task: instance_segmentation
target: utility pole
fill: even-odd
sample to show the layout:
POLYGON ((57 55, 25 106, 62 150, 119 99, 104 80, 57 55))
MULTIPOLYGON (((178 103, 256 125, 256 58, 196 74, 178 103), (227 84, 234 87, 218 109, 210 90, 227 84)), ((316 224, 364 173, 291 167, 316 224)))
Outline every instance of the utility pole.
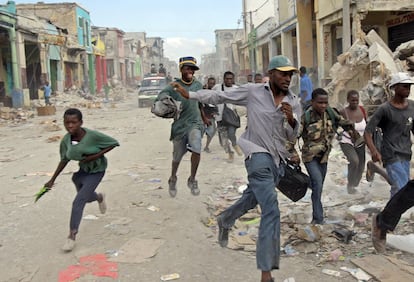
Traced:
POLYGON ((252 11, 249 11, 250 27, 250 32, 249 36, 251 40, 250 41, 251 46, 250 47, 250 60, 252 73, 255 74, 256 72, 256 52, 255 47, 256 37, 256 33, 254 29, 254 26, 252 18, 252 11))
POLYGON ((342 52, 346 52, 351 46, 351 34, 350 15, 350 0, 343 0, 343 11, 342 30, 342 52))

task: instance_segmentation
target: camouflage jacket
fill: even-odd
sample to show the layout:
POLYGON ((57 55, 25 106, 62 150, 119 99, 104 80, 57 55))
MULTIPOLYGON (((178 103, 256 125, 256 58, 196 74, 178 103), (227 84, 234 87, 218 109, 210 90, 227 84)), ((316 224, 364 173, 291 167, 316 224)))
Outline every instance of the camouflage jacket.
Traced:
POLYGON ((351 137, 355 132, 354 125, 351 121, 347 120, 334 110, 334 120, 330 120, 332 119, 326 110, 321 117, 312 107, 307 111, 310 111, 309 120, 306 120, 306 114, 304 113, 301 120, 301 127, 298 135, 303 139, 302 154, 302 159, 303 163, 312 161, 315 158, 320 158, 320 163, 326 163, 332 146, 332 141, 336 133, 336 128, 341 127, 345 131, 351 132, 351 137))

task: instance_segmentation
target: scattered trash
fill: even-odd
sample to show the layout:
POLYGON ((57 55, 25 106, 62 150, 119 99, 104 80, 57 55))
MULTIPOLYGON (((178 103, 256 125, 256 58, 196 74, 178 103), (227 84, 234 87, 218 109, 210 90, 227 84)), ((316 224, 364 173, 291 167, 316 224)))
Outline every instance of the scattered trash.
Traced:
POLYGON ((352 238, 356 233, 352 231, 344 229, 336 229, 332 231, 333 236, 338 239, 338 240, 343 242, 347 244, 352 240, 352 238))
MULTIPOLYGON (((356 225, 359 226, 363 226, 367 225, 367 223, 369 215, 368 213, 357 213, 353 215, 354 220, 356 225)), ((364 210, 366 210, 365 208, 364 210)))
POLYGON ((338 271, 327 269, 322 269, 322 273, 332 276, 339 277, 341 277, 341 273, 338 271))
POLYGON ((151 178, 153 179, 149 179, 148 182, 155 183, 160 183, 161 181, 161 179, 155 178, 151 178))
POLYGON ((90 214, 85 216, 84 215, 83 219, 88 220, 96 220, 99 218, 97 216, 90 214))
POLYGON ((341 257, 343 257, 343 253, 340 249, 336 249, 330 253, 330 261, 336 261, 340 260, 341 257))
POLYGON ((414 234, 402 235, 398 235, 391 234, 387 235, 387 245, 391 246, 397 249, 408 252, 414 254, 414 234))
POLYGON ((147 209, 154 212, 159 211, 160 211, 160 208, 159 208, 155 206, 151 205, 147 207, 147 209))
POLYGON ((177 273, 171 273, 173 274, 169 274, 163 275, 160 277, 161 281, 166 281, 175 280, 180 278, 180 275, 177 273))
POLYGON ((290 256, 294 256, 299 254, 299 252, 294 249, 290 244, 287 244, 283 249, 286 255, 290 256))
POLYGON ((119 254, 117 250, 107 250, 106 252, 105 250, 105 254, 110 257, 115 257, 119 255, 117 254, 119 254))
POLYGON ((303 228, 300 228, 299 227, 297 236, 302 239, 307 241, 312 242, 319 240, 320 238, 321 237, 319 228, 315 225, 309 226, 311 225, 308 225, 303 228))
POLYGON ((373 278, 372 277, 361 269, 360 268, 352 269, 354 268, 343 267, 339 268, 344 271, 348 272, 359 281, 368 281, 373 278))

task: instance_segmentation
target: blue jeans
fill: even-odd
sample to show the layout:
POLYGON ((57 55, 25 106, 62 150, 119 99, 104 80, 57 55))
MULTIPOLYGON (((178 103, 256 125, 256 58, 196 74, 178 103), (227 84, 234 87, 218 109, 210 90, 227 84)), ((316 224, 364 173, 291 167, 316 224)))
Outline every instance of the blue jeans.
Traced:
POLYGON ((396 162, 385 165, 386 170, 389 177, 393 183, 390 193, 392 198, 400 189, 406 185, 410 178, 410 161, 398 161, 396 162))
POLYGON ((304 163, 311 181, 311 185, 312 193, 311 197, 312 201, 313 215, 312 213, 314 223, 321 224, 323 223, 323 207, 321 202, 321 198, 323 187, 324 182, 327 171, 327 163, 320 163, 320 158, 314 158, 312 161, 304 163))
POLYGON ((256 249, 256 254, 257 268, 263 271, 269 271, 279 268, 280 246, 280 214, 278 206, 277 195, 275 188, 284 170, 283 166, 278 168, 274 163, 272 156, 267 153, 254 153, 244 161, 248 175, 248 179, 249 183, 241 198, 235 203, 224 211, 219 215, 225 228, 231 228, 234 224, 236 220, 258 204, 260 205, 261 211, 261 218, 256 249))
POLYGON ((79 227, 82 217, 84 208, 86 204, 97 200, 97 194, 95 191, 104 176, 105 172, 89 173, 80 170, 72 175, 72 180, 75 185, 77 192, 76 196, 72 204, 72 209, 70 221, 70 230, 73 231, 78 232, 79 227))

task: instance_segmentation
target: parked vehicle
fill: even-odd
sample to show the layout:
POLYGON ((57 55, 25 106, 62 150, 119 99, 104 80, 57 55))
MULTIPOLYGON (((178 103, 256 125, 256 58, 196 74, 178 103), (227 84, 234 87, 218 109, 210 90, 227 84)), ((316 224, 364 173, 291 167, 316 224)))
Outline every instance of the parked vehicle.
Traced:
POLYGON ((140 86, 138 92, 138 107, 150 107, 161 90, 163 90, 167 85, 167 78, 162 76, 148 76, 150 77, 146 77, 141 81, 140 86))

